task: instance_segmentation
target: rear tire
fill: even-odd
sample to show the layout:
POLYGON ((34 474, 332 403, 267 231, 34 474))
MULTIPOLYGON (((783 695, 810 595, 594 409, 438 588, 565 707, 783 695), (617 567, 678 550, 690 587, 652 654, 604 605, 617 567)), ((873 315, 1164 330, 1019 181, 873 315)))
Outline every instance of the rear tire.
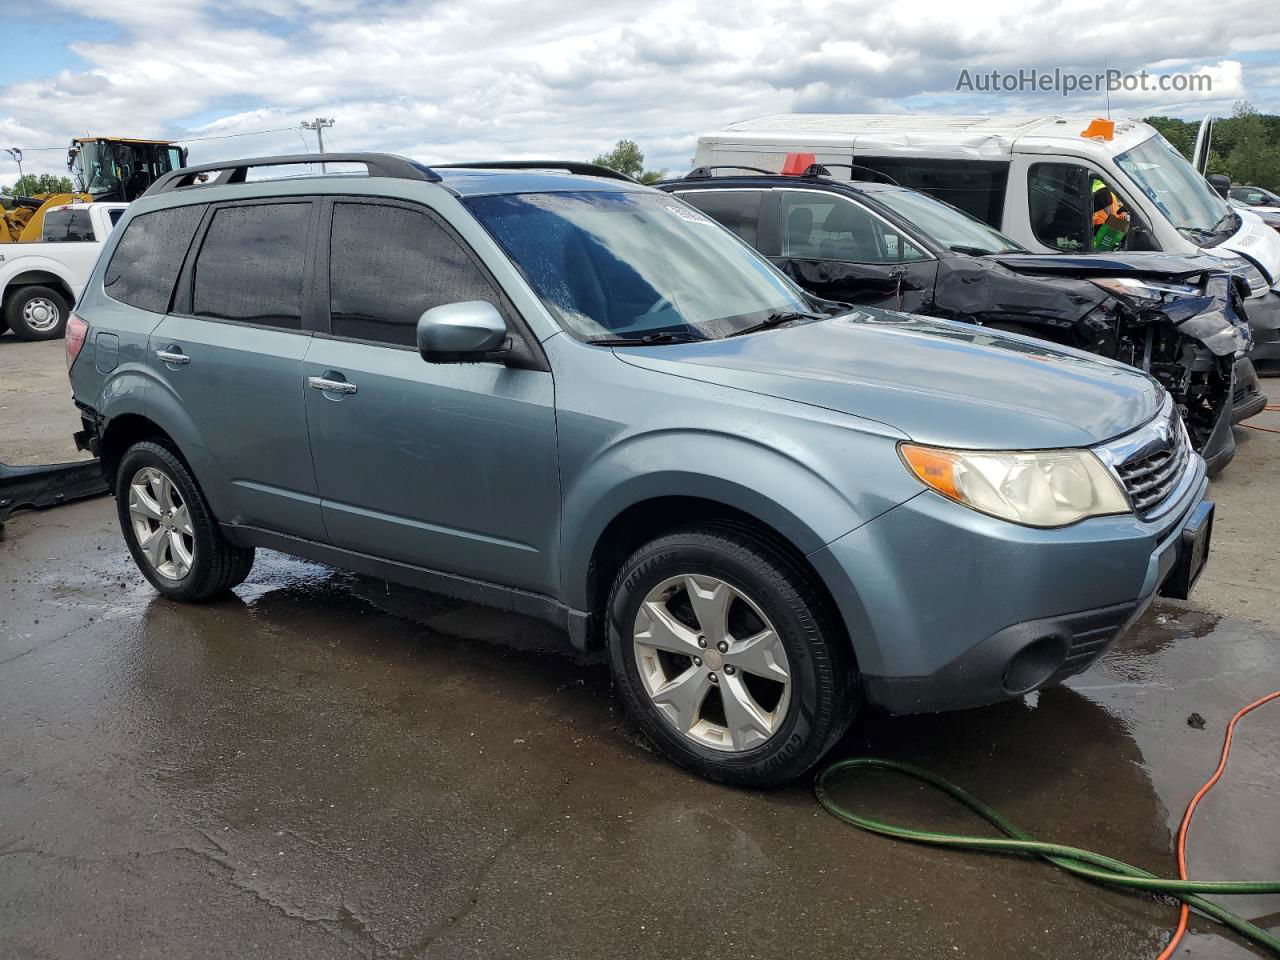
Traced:
POLYGON ((771 787, 791 781, 808 771, 849 727, 858 698, 857 675, 848 641, 831 606, 807 572, 780 549, 747 528, 727 523, 706 523, 678 530, 645 544, 625 562, 614 583, 607 608, 610 659, 616 683, 627 710, 649 739, 670 759, 694 773, 716 781, 752 787, 771 787))
POLYGON ((254 562, 255 549, 236 546, 225 538, 193 476, 183 461, 166 445, 151 440, 133 444, 121 458, 115 485, 117 509, 122 531, 131 553, 141 572, 161 594, 177 600, 199 602, 222 596, 246 578, 254 562))
POLYGON ((5 304, 4 319, 8 326, 19 339, 30 341, 52 340, 63 336, 70 312, 69 304, 61 293, 51 288, 33 285, 19 287, 8 296, 5 304))

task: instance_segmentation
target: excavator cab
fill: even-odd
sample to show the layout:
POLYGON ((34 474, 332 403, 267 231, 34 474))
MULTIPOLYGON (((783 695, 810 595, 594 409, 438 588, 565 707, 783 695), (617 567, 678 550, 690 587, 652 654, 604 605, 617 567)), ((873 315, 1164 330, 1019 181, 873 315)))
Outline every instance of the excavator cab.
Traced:
POLYGON ((68 166, 75 177, 77 189, 92 196, 95 201, 130 202, 140 196, 161 175, 186 166, 187 150, 167 141, 98 137, 86 137, 73 140, 68 155, 68 166))

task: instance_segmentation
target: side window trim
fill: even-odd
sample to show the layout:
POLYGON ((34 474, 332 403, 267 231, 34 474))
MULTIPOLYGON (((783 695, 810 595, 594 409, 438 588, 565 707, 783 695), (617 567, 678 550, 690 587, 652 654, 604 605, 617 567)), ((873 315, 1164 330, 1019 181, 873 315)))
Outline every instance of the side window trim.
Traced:
MULTIPOLYGON (((835 202, 846 202, 873 218, 894 233, 904 238, 924 256, 911 260, 889 261, 841 260, 835 261, 876 266, 903 264, 927 263, 938 259, 932 252, 929 245, 925 243, 917 236, 894 223, 870 207, 842 193, 789 186, 776 188, 778 192, 815 194, 833 198, 835 202)), ((778 255, 785 259, 815 259, 806 257, 794 257, 782 251, 782 245, 780 241, 778 255)), ((779 212, 779 234, 782 238, 786 232, 781 229, 781 216, 779 212)))
POLYGON ((167 313, 204 322, 221 323, 237 326, 310 336, 315 332, 315 315, 316 245, 319 229, 320 197, 309 195, 287 195, 215 202, 208 204, 184 259, 167 313), (305 239, 305 269, 302 286, 301 325, 299 329, 215 317, 197 316, 194 311, 194 283, 195 265, 217 211, 221 209, 265 205, 278 205, 284 203, 306 203, 310 205, 307 235, 305 239))
POLYGON ((416 351, 416 347, 379 340, 334 334, 331 325, 331 247, 334 208, 339 204, 352 203, 400 208, 425 215, 447 235, 454 240, 494 291, 499 302, 499 308, 513 339, 522 341, 531 361, 524 368, 550 372, 550 367, 541 344, 492 272, 471 246, 443 216, 426 204, 397 198, 358 194, 324 196, 317 238, 318 246, 317 255, 312 258, 316 266, 315 285, 318 304, 315 337, 392 349, 416 351))

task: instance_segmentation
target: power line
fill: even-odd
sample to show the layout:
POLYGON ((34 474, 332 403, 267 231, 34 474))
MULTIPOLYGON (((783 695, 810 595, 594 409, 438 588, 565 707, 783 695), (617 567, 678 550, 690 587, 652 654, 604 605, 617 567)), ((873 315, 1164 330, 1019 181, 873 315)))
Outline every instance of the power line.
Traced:
POLYGON ((271 133, 292 131, 298 128, 290 126, 282 128, 274 128, 266 130, 200 137, 186 138, 181 138, 170 141, 177 143, 184 143, 249 136, 260 135, 271 133))

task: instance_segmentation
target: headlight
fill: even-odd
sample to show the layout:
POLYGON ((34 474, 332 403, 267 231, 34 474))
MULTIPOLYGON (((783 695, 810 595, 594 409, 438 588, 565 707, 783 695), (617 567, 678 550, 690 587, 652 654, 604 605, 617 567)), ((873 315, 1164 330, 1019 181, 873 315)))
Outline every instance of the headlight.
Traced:
POLYGON ((1078 449, 1014 452, 958 451, 902 443, 899 448, 904 463, 922 483, 944 496, 980 512, 1032 527, 1061 527, 1092 516, 1131 513, 1129 502, 1117 479, 1091 451, 1078 449))
POLYGON ((1259 296, 1266 293, 1269 287, 1269 282, 1260 269, 1252 262, 1244 257, 1237 256, 1222 259, 1221 263, 1228 271, 1245 279, 1249 287, 1251 297, 1259 296))
POLYGON ((1197 286, 1171 282, 1158 282, 1128 277, 1117 277, 1113 278, 1091 278, 1094 284, 1117 295, 1143 299, 1160 300, 1167 295, 1182 296, 1195 295, 1201 292, 1197 286))

